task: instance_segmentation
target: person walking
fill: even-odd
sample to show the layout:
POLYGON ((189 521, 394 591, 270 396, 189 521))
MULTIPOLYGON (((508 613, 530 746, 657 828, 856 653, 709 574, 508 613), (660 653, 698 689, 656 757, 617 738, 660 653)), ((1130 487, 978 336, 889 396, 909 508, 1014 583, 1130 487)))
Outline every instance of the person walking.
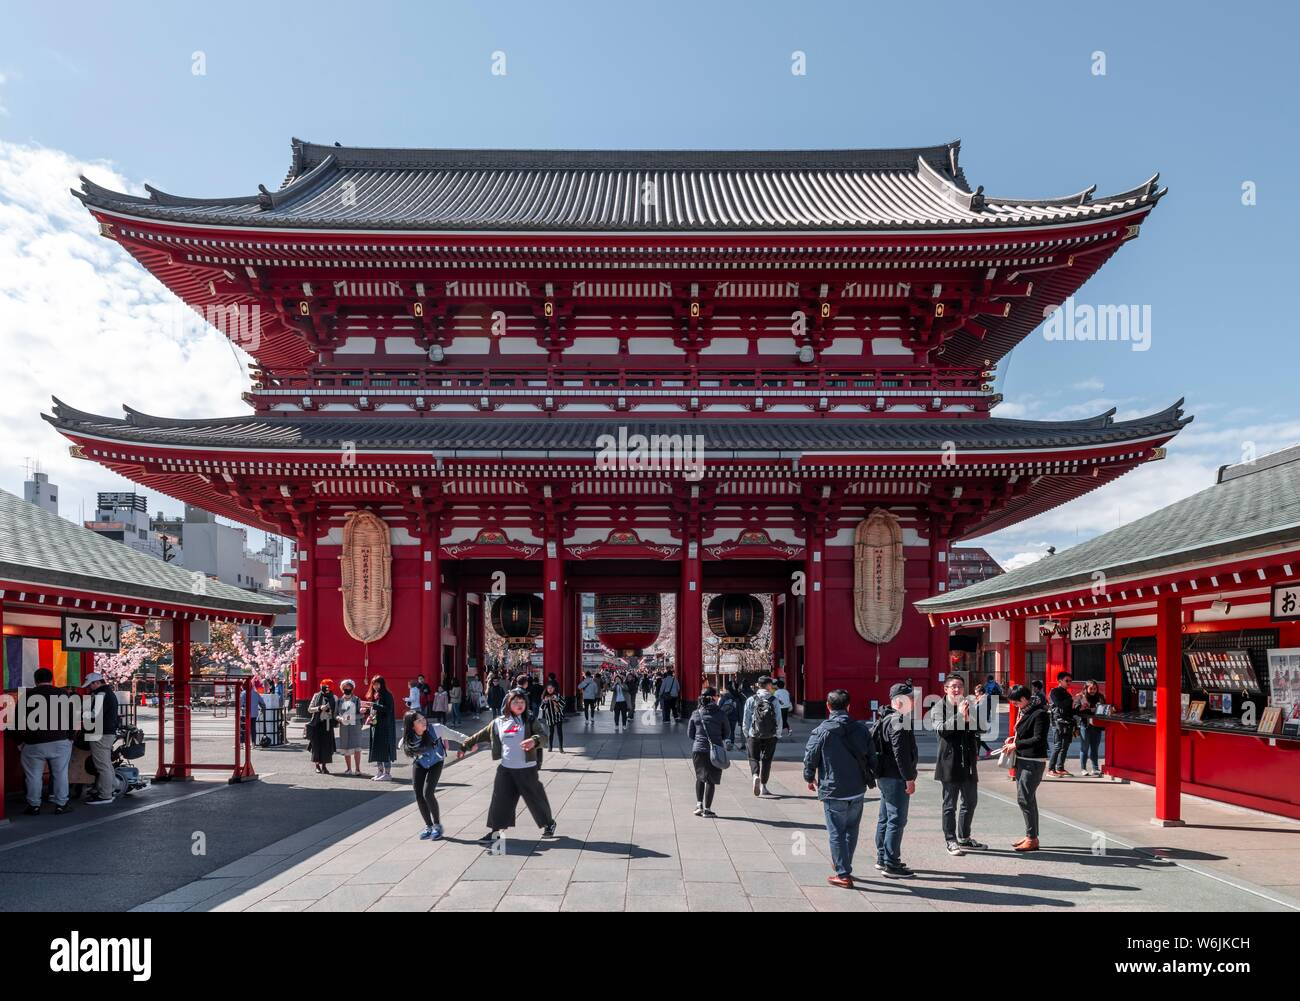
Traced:
POLYGON ((972 701, 965 696, 963 679, 958 675, 949 675, 944 683, 945 698, 934 705, 929 715, 929 724, 939 740, 933 777, 942 785, 942 829, 948 854, 962 857, 967 850, 982 850, 988 847, 971 837, 974 814, 978 801, 978 764, 980 744, 977 713, 972 712, 972 701))
POLYGON ((730 722, 717 704, 717 689, 706 686, 701 692, 696 710, 689 717, 687 735, 692 742, 692 761, 695 772, 695 793, 697 804, 693 814, 706 818, 715 818, 716 814, 711 809, 716 789, 722 779, 722 769, 714 760, 713 748, 732 741, 732 728, 730 722))
POLYGON ((1005 742, 999 753, 1013 754, 1018 803, 1025 821, 1026 837, 1011 846, 1018 852, 1035 851, 1039 846, 1039 813, 1036 795, 1047 765, 1049 714, 1042 702, 1034 700, 1031 690, 1022 685, 1015 685, 1008 694, 1009 701, 1018 708, 1015 731, 1005 742))
POLYGON ((772 763, 782 724, 782 710, 773 690, 772 679, 766 674, 758 678, 756 691, 744 704, 742 729, 747 741, 748 755, 751 770, 753 796, 772 795, 767 787, 772 763))
POLYGON ((913 704, 911 684, 899 683, 890 688, 890 703, 873 728, 872 735, 878 759, 878 784, 880 791, 880 804, 876 833, 877 869, 889 878, 909 878, 915 874, 902 862, 901 844, 908 817, 910 798, 915 792, 918 769, 918 753, 915 735, 910 720, 913 704))
POLYGON ((625 728, 629 725, 631 711, 635 701, 635 689, 627 674, 620 674, 615 676, 611 688, 615 732, 619 731, 620 723, 625 728))
POLYGON ((1050 692, 1048 702, 1054 742, 1048 766, 1048 773, 1055 777, 1073 777, 1065 768, 1076 724, 1074 700, 1069 690, 1071 676, 1067 671, 1060 671, 1057 676, 1057 684, 1050 692))
POLYGON ((447 755, 446 740, 464 744, 466 736, 440 723, 431 723, 418 710, 410 710, 404 716, 401 749, 412 762, 412 784, 417 805, 425 826, 419 837, 423 840, 439 840, 443 835, 439 807, 436 797, 436 790, 447 755))
POLYGON ((1098 705, 1102 704, 1102 697, 1098 683, 1094 680, 1088 680, 1080 694, 1077 703, 1076 717, 1080 722, 1080 773, 1084 775, 1098 776, 1102 774, 1099 765, 1099 752, 1103 732, 1103 728, 1095 723, 1094 714, 1098 705), (1090 757, 1092 762, 1091 771, 1087 765, 1090 757))
POLYGON ((547 751, 554 751, 557 735, 559 742, 559 753, 564 753, 564 741, 563 728, 565 717, 565 704, 563 696, 559 694, 557 685, 553 682, 548 682, 541 700, 540 713, 543 722, 547 725, 549 734, 547 751))
POLYGON ((73 748, 72 731, 57 725, 66 721, 67 713, 59 710, 65 694, 53 685, 53 672, 47 668, 37 668, 34 674, 34 687, 22 691, 23 711, 19 716, 24 725, 19 735, 21 764, 24 774, 27 807, 24 812, 28 815, 40 814, 45 770, 48 765, 50 775, 50 797, 55 807, 54 812, 61 815, 69 812, 69 765, 73 748))
POLYGON ((115 771, 112 760, 112 749, 116 738, 119 721, 119 705, 116 695, 99 672, 92 672, 85 678, 85 684, 91 699, 90 705, 82 720, 84 738, 90 750, 96 778, 94 792, 86 798, 87 805, 104 805, 114 800, 115 771))
POLYGON ((776 679, 774 694, 781 708, 782 718, 782 737, 788 736, 792 733, 791 724, 791 718, 793 711, 793 702, 791 694, 786 687, 785 679, 776 679))
POLYGON ((373 781, 391 781, 391 765, 396 757, 396 725, 394 699, 382 675, 374 675, 368 693, 369 708, 366 723, 369 730, 369 762, 378 765, 373 781))
POLYGON ((642 671, 640 679, 640 689, 643 701, 650 702, 654 684, 648 671, 642 671))
POLYGON ((858 838, 867 788, 875 786, 878 763, 869 727, 864 722, 854 720, 849 716, 850 696, 845 689, 837 689, 828 693, 826 701, 828 717, 813 730, 806 744, 803 759, 803 775, 809 790, 816 793, 823 806, 834 873, 826 880, 831 886, 853 888, 853 860, 858 838))
POLYGON ((584 677, 577 687, 582 698, 585 722, 594 722, 599 694, 599 685, 589 669, 584 673, 584 677))
POLYGON ((541 744, 544 733, 539 723, 528 711, 527 693, 521 689, 513 689, 508 694, 501 714, 482 729, 465 739, 457 756, 458 760, 471 753, 484 741, 490 741, 492 757, 500 763, 495 777, 487 819, 489 830, 479 842, 490 846, 502 831, 515 826, 517 804, 522 797, 544 838, 554 837, 556 825, 546 793, 539 777, 543 756, 541 744))
POLYGON ((505 699, 506 690, 499 676, 493 675, 490 680, 486 696, 487 707, 494 718, 499 714, 505 699))
POLYGON ((734 683, 730 683, 719 699, 719 707, 727 717, 730 728, 730 733, 726 746, 728 750, 734 749, 734 735, 741 728, 743 715, 743 704, 735 687, 734 683))
POLYGON ((350 679, 344 679, 340 686, 340 695, 336 698, 335 717, 338 723, 334 749, 344 757, 345 769, 344 776, 361 775, 361 751, 366 745, 366 737, 362 723, 361 701, 355 692, 355 683, 350 679))
POLYGON ((337 701, 332 692, 332 680, 322 679, 319 691, 313 694, 308 707, 308 721, 305 728, 311 760, 314 764, 316 772, 322 774, 329 774, 328 768, 336 749, 335 729, 337 718, 337 701))
POLYGON ((481 679, 476 675, 469 679, 467 684, 469 707, 476 719, 480 719, 482 709, 485 705, 483 684, 481 679))
POLYGON ((667 669, 660 685, 659 700, 662 711, 662 722, 667 723, 672 719, 679 719, 677 706, 681 691, 681 686, 672 669, 667 669))
POLYGON ((446 683, 448 688, 448 709, 451 723, 458 726, 461 722, 461 707, 463 692, 459 681, 454 679, 447 679, 446 683))
POLYGON ((430 699, 426 700, 424 706, 411 707, 435 723, 446 724, 450 702, 449 693, 445 687, 439 686, 433 693, 430 699))

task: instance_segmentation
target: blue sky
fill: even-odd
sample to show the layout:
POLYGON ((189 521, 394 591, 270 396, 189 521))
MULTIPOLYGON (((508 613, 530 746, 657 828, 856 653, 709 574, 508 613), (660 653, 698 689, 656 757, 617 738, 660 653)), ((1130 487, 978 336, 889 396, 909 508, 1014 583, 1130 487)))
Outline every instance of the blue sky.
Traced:
POLYGON ((1152 348, 1027 340, 1003 366, 1004 416, 1074 418, 1116 406, 1122 415, 1157 410, 1183 395, 1199 420, 1175 442, 1171 456, 1078 503, 986 540, 1003 560, 1074 542, 1208 485, 1215 466, 1300 439, 1297 343, 1288 300, 1297 263, 1299 88, 1293 79, 1297 5, 1176 3, 1063 5, 1038 3, 515 3, 227 3, 6 5, 0 48, 0 222, 21 219, 0 247, 0 346, 27 359, 1 378, 0 416, 11 433, 0 460, 0 487, 20 490, 23 458, 35 451, 73 504, 85 491, 116 485, 106 473, 66 460, 62 442, 35 418, 51 391, 90 408, 128 402, 168 413, 240 412, 235 358, 188 334, 149 348, 164 298, 100 243, 90 243, 62 192, 86 163, 132 187, 145 182, 186 195, 224 195, 277 186, 287 168, 289 136, 353 144, 433 146, 779 148, 931 144, 961 137, 967 177, 996 195, 1039 196, 1069 193, 1096 182, 1101 193, 1135 186, 1158 169, 1171 190, 1136 240, 1081 292, 1081 302, 1151 305, 1152 348), (68 300, 120 311, 82 326, 98 332, 96 348, 67 314, 68 300), (68 355, 104 349, 126 346, 84 376, 68 355), (84 289, 103 279, 124 284, 125 292, 84 289), (795 51, 806 53, 807 75, 790 72, 795 51), (491 74, 493 52, 505 53, 506 75, 491 74), (1257 205, 1242 205, 1244 182, 1255 184, 1257 205), (1105 53, 1105 76, 1093 74, 1095 51, 1105 53), (191 72, 198 52, 207 72, 191 72))

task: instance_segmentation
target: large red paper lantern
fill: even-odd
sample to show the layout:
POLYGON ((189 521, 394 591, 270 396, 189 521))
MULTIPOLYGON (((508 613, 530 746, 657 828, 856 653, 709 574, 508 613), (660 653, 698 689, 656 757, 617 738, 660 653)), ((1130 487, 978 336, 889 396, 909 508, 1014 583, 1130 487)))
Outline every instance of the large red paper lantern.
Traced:
POLYGON ((600 643, 623 657, 635 657, 656 641, 661 629, 661 599, 658 593, 646 594, 629 594, 597 595, 595 601, 595 630, 600 643))

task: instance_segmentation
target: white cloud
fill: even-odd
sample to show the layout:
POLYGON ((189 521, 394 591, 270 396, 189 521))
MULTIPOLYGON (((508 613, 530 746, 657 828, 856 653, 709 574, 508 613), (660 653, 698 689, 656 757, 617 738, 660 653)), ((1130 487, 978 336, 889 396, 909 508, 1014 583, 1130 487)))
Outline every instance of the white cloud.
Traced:
POLYGON ((1036 551, 1022 551, 1011 556, 1000 564, 1005 571, 1010 571, 1037 562, 1046 556, 1046 544, 1042 544, 1043 548, 1036 551))
MULTIPOLYGON (((91 514, 96 490, 129 489, 132 485, 97 464, 70 458, 67 440, 40 419, 54 395, 83 410, 119 416, 121 403, 164 416, 223 416, 247 411, 239 395, 248 384, 226 338, 205 325, 115 243, 100 236, 92 217, 70 192, 83 172, 118 190, 140 190, 105 163, 85 163, 60 151, 0 141, 0 351, 7 362, 0 380, 0 487, 20 495, 25 460, 35 459, 60 487, 62 514, 77 521, 82 501, 91 514)), ((150 494, 150 508, 178 511, 181 505, 150 494)))

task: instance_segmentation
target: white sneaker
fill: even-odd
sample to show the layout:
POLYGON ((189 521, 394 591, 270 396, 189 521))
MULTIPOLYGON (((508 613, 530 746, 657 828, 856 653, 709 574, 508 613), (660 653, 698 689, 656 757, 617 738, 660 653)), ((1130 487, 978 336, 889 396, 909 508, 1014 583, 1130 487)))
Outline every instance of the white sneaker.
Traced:
POLYGON ((703 803, 699 803, 693 812, 695 816, 702 816, 704 811, 703 803))
POLYGON ((758 776, 753 777, 753 795, 757 797, 760 793, 761 784, 758 776))
POLYGON ((770 791, 766 785, 761 785, 761 792, 763 796, 775 796, 770 791))

